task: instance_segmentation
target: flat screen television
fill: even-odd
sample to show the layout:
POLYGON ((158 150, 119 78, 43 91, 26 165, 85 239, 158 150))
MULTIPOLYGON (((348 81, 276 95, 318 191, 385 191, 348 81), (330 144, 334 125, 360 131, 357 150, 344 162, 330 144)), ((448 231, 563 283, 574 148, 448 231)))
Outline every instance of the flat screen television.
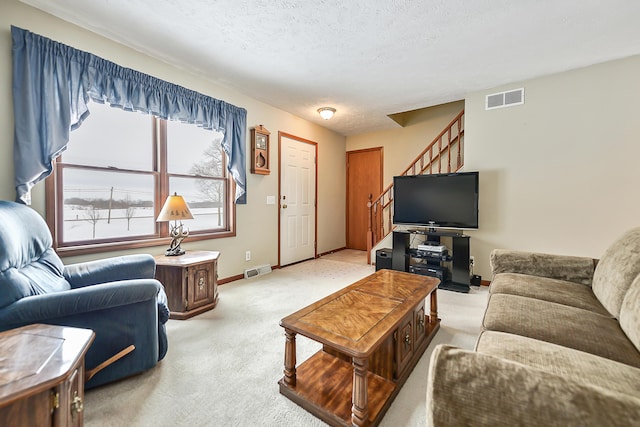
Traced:
POLYGON ((479 172, 463 172, 461 173, 431 174, 394 177, 394 200, 393 223, 401 225, 413 225, 437 228, 478 229, 479 172))

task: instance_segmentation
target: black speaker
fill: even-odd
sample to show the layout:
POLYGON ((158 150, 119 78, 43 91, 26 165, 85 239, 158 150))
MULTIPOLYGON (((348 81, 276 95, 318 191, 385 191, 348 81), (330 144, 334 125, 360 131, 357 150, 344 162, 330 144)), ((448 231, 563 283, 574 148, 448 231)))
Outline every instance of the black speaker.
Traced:
POLYGON ((383 269, 392 269, 392 249, 380 249, 376 251, 376 271, 383 269))

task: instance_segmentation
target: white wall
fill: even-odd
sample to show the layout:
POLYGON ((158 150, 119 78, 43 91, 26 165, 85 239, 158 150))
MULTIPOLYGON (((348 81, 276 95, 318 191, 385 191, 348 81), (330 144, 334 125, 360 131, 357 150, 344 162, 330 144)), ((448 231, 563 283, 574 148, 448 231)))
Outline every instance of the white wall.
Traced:
POLYGON ((400 115, 399 119, 403 122, 403 126, 385 130, 361 134, 347 137, 347 151, 376 147, 383 147, 383 189, 392 183, 393 176, 398 175, 405 170, 418 155, 452 120, 464 107, 464 101, 458 101, 437 106, 409 112, 400 115))
POLYGON ((628 58, 469 94, 465 102, 466 124, 465 170, 480 170, 480 229, 469 233, 478 273, 490 280, 489 255, 493 247, 598 257, 611 242, 627 229, 640 225, 640 196, 637 190, 640 180, 640 141, 637 122, 640 115, 640 56, 628 58), (484 104, 486 94, 525 87, 525 105, 485 111, 484 104))
MULTIPOLYGON (((13 111, 11 87, 11 44, 10 25, 21 27, 120 64, 247 109, 247 127, 263 124, 271 133, 271 174, 267 176, 248 174, 248 204, 237 206, 237 236, 230 238, 191 242, 187 239, 182 246, 188 250, 221 250, 219 277, 225 278, 244 273, 244 269, 262 264, 277 265, 277 206, 266 205, 266 196, 278 194, 278 130, 318 143, 318 254, 345 247, 345 154, 346 138, 327 129, 275 108, 232 90, 215 84, 203 77, 194 75, 121 45, 23 4, 16 0, 1 0, 0 5, 0 199, 15 200, 15 191, 13 179, 13 111), (244 258, 246 250, 252 250, 252 261, 246 262, 244 258)), ((44 216, 44 185, 37 185, 33 193, 33 207, 44 216)), ((156 255, 164 252, 170 241, 167 237, 167 245, 117 253, 147 252, 156 255)), ((105 257, 116 253, 104 253, 89 256, 64 258, 65 263, 105 257)), ((247 154, 247 171, 249 171, 249 158, 247 154)))
MULTIPOLYGON (((475 259, 475 272, 490 281, 489 255, 493 248, 504 248, 595 257, 599 257, 607 246, 627 229, 640 225, 640 197, 635 190, 640 181, 640 141, 637 124, 640 113, 640 55, 629 58, 471 93, 465 99, 465 171, 480 171, 480 229, 465 232, 471 236, 471 251, 475 259), (496 92, 525 87, 525 104, 508 108, 484 111, 485 96, 496 92)), ((385 182, 405 167, 427 142, 419 140, 415 135, 428 134, 427 123, 433 128, 446 125, 448 113, 455 115, 455 103, 423 110, 419 118, 409 123, 407 127, 347 137, 347 150, 383 146, 385 158, 385 182)))

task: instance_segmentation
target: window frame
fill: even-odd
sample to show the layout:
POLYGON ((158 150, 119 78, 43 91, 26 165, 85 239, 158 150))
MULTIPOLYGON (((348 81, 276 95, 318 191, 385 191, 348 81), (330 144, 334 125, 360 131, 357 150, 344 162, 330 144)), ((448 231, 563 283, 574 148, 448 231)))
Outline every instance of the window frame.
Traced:
MULTIPOLYGON (((156 222, 154 235, 123 237, 117 237, 110 239, 96 239, 66 243, 61 242, 58 230, 63 230, 63 224, 64 216, 62 211, 64 204, 62 182, 59 178, 64 168, 82 169, 144 174, 154 176, 154 217, 157 217, 166 199, 169 195, 169 178, 174 177, 194 178, 194 175, 168 173, 167 163, 167 120, 150 115, 152 126, 152 171, 148 172, 135 170, 72 164, 66 164, 62 161, 64 154, 53 161, 52 173, 45 179, 45 218, 53 239, 53 247, 60 256, 72 256, 121 250, 160 246, 170 243, 168 222, 156 222)), ((235 190, 235 183, 232 176, 227 169, 227 158, 223 153, 222 162, 223 177, 213 179, 222 179, 225 183, 226 205, 224 211, 226 228, 219 230, 202 230, 190 232, 188 242, 230 237, 236 236, 236 206, 234 198, 235 190)))

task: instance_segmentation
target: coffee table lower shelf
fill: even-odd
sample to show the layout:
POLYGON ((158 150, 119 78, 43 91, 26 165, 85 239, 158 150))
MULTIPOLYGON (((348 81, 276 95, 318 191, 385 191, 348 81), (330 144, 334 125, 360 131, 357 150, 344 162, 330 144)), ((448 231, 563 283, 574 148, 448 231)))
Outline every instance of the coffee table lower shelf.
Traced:
MULTIPOLYGON (((296 385, 292 387, 286 385, 283 378, 279 381, 280 393, 331 425, 351 425, 353 377, 353 366, 345 361, 320 350, 296 368, 296 385)), ((370 425, 375 425, 379 421, 378 416, 384 413, 383 408, 391 403, 392 397, 397 385, 393 382, 368 371, 367 378, 369 386, 368 398, 369 420, 370 425)))

